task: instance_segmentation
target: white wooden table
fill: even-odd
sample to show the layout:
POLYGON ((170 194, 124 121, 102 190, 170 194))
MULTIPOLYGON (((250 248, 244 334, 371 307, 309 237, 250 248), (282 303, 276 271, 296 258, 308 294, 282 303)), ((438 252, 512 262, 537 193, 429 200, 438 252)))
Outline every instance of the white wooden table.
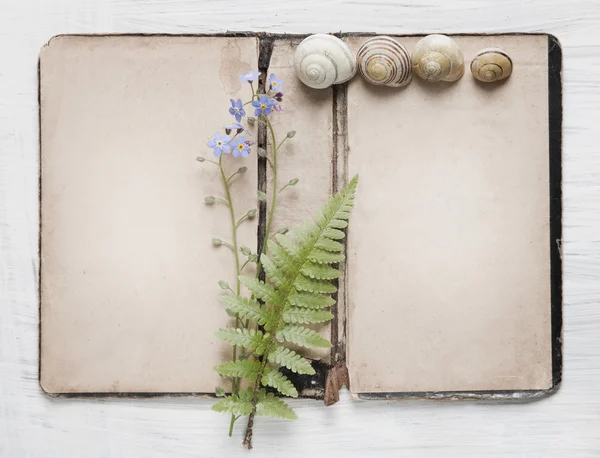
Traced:
POLYGON ((600 3, 596 0, 456 0, 421 2, 414 0, 299 0, 223 0, 0 0, 0 458, 174 457, 219 457, 248 456, 240 441, 243 427, 232 440, 226 436, 227 417, 209 411, 211 401, 188 399, 52 399, 43 394, 38 383, 38 310, 37 306, 38 178, 37 59, 39 49, 52 35, 64 33, 137 32, 191 33, 254 30, 300 33, 336 31, 366 31, 387 33, 458 32, 550 32, 561 40, 564 52, 564 303, 564 371, 561 391, 547 399, 527 404, 498 405, 463 402, 353 402, 344 392, 342 402, 328 409, 316 401, 293 402, 300 419, 296 423, 259 419, 252 456, 278 456, 501 457, 600 457, 600 127, 600 3))

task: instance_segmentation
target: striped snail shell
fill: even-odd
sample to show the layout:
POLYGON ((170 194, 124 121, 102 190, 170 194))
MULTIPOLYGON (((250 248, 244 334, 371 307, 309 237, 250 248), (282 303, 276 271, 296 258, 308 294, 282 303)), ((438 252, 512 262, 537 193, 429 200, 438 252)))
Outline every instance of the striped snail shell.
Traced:
POLYGON ((429 82, 435 82, 444 81, 451 82, 460 79, 464 73, 464 58, 462 52, 456 42, 451 38, 447 36, 438 34, 434 34, 425 37, 418 42, 412 57, 412 61, 414 69, 418 76, 429 82))
POLYGON ((387 36, 377 36, 369 39, 361 46, 358 52, 357 57, 358 66, 361 74, 367 81, 375 85, 380 85, 394 87, 401 87, 410 83, 412 79, 412 72, 410 55, 404 46, 396 40, 387 36))
POLYGON ((512 61, 510 58, 502 49, 493 47, 484 49, 478 52, 471 64, 471 72, 476 79, 483 82, 493 82, 502 80, 508 78, 512 72, 512 61))
POLYGON ((349 47, 340 39, 334 36, 326 34, 316 34, 308 37, 299 44, 294 54, 294 65, 296 73, 300 80, 309 87, 319 89, 327 88, 333 84, 339 84, 349 80, 356 74, 356 61, 349 47))

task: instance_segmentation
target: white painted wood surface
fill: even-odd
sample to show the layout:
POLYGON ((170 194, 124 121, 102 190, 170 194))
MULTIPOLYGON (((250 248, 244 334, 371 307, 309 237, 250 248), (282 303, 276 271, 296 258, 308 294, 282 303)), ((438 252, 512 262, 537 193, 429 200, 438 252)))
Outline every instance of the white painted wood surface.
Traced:
POLYGON ((442 2, 343 0, 261 1, 220 0, 0 0, 0 458, 177 457, 248 456, 240 445, 241 427, 233 440, 225 436, 227 418, 207 410, 211 401, 191 399, 51 399, 43 394, 38 383, 37 235, 38 205, 37 55, 41 46, 53 35, 61 33, 144 32, 188 33, 233 30, 263 30, 275 32, 361 31, 411 33, 435 31, 476 32, 542 31, 557 34, 564 48, 565 115, 564 132, 564 373, 561 391, 547 399, 526 404, 499 405, 463 402, 354 402, 344 392, 342 402, 327 409, 314 400, 293 402, 301 419, 294 423, 259 420, 253 456, 319 456, 500 457, 600 457, 600 152, 600 84, 600 4, 595 0, 457 0, 442 2))

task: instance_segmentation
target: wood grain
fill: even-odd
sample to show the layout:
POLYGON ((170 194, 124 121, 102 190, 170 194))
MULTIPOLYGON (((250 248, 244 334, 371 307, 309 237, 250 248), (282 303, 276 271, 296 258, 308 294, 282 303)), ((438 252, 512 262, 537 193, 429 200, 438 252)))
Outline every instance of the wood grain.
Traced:
POLYGON ((38 383, 38 312, 37 308, 38 172, 37 61, 40 47, 53 35, 63 33, 140 32, 188 33, 233 30, 265 30, 275 32, 320 32, 350 30, 394 33, 543 31, 557 35, 563 44, 565 61, 564 216, 564 373, 562 387, 556 395, 536 403, 499 405, 464 402, 354 402, 343 392, 341 402, 327 409, 319 401, 294 401, 300 421, 289 423, 259 419, 253 457, 281 455, 285 456, 478 457, 597 457, 600 453, 600 184, 600 164, 598 127, 600 103, 600 8, 595 0, 534 0, 530 1, 458 0, 442 2, 344 0, 291 2, 216 0, 6 0, 0 6, 0 456, 11 458, 185 457, 248 456, 240 444, 242 431, 239 427, 233 440, 226 437, 227 417, 208 411, 210 401, 189 399, 52 399, 43 394, 38 383))

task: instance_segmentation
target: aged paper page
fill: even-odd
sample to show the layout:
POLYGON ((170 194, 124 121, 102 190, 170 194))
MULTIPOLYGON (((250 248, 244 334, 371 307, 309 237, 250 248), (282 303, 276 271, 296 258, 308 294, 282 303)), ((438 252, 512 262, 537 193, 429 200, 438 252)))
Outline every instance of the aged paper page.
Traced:
MULTIPOLYGON (((465 55, 466 73, 456 84, 427 84, 416 77, 405 90, 378 88, 366 84, 360 77, 353 80, 348 89, 349 176, 360 173, 360 184, 348 239, 349 363, 351 390, 356 393, 548 389, 552 384, 550 297, 548 68, 547 36, 455 37, 465 55), (503 47, 514 61, 514 74, 503 84, 486 86, 473 80, 467 65, 478 50, 494 45, 503 47)), ((418 38, 402 36, 401 40, 411 52, 418 38)), ((347 39, 355 52, 366 38, 347 39)))
MULTIPOLYGON (((205 144, 210 136, 233 118, 227 113, 230 98, 249 98, 249 88, 240 82, 237 75, 257 67, 258 47, 256 38, 164 37, 64 37, 55 38, 41 52, 41 385, 47 392, 213 392, 221 379, 211 368, 230 357, 231 347, 219 342, 213 332, 228 323, 223 305, 217 300, 219 279, 235 282, 235 268, 230 250, 211 247, 211 237, 232 238, 226 207, 204 205, 205 195, 222 195, 222 187, 216 166, 196 163, 195 156, 212 154, 205 144)), ((256 155, 247 161, 232 163, 231 171, 245 164, 249 171, 239 178, 239 190, 256 189, 256 155)), ((239 216, 257 205, 255 192, 241 192, 235 196, 239 216)), ((241 243, 256 250, 256 222, 241 225, 241 243)))
MULTIPOLYGON (((290 228, 301 225, 306 220, 314 217, 332 193, 333 117, 333 102, 332 89, 316 90, 305 86, 296 76, 293 63, 295 50, 301 39, 290 39, 284 38, 275 40, 268 73, 273 73, 284 82, 283 112, 270 117, 280 142, 291 129, 296 130, 296 135, 283 144, 278 155, 278 189, 286 185, 290 179, 299 178, 299 183, 293 187, 289 187, 279 195, 274 218, 273 227, 274 231, 284 227, 290 228)), ((328 362, 330 358, 330 349, 302 349, 302 353, 308 357, 328 362)), ((321 325, 308 325, 329 339, 331 338, 331 324, 326 323, 321 325)), ((269 191, 273 190, 272 167, 267 167, 269 191)), ((270 135, 268 142, 272 143, 270 135)))

